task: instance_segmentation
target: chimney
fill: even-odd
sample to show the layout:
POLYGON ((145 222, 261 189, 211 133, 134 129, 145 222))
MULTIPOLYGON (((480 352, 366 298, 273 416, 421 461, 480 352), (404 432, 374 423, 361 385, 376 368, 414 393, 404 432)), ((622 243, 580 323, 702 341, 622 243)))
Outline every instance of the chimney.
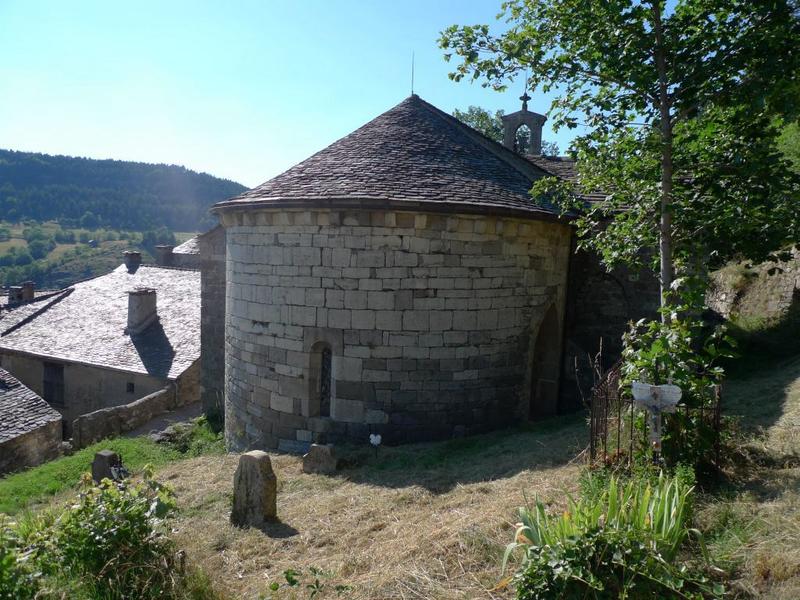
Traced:
POLYGON ((124 256, 124 263, 129 273, 135 273, 141 263, 141 253, 137 251, 125 251, 124 256))
POLYGON ((8 305, 17 305, 23 303, 23 290, 22 286, 9 286, 8 305))
POLYGON ((27 281, 22 283, 22 302, 30 302, 34 300, 35 294, 35 285, 33 281, 27 281))
POLYGON ((173 263, 173 252, 174 246, 170 245, 156 245, 155 248, 156 260, 156 264, 160 266, 171 266, 173 263))
POLYGON ((506 115, 502 116, 504 131, 503 145, 507 148, 520 154, 537 155, 541 155, 542 139, 542 132, 543 126, 546 120, 545 116, 528 110, 527 101, 531 99, 526 93, 519 98, 522 100, 522 110, 506 115), (517 137, 518 130, 524 125, 530 130, 530 138, 526 147, 519 147, 517 137))
POLYGON ((156 290, 152 288, 137 288, 128 292, 128 313, 127 326, 124 332, 131 335, 141 333, 148 327, 158 319, 156 300, 156 290))

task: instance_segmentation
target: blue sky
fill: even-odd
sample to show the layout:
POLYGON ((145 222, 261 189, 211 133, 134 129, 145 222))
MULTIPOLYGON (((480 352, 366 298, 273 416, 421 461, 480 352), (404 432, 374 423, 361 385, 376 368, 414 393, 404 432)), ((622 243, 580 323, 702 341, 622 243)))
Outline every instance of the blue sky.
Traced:
MULTIPOLYGON (((509 112, 519 109, 522 82, 501 94, 475 84, 451 82, 446 75, 450 69, 437 46, 438 33, 449 24, 494 23, 500 0, 358 0, 166 1, 0 0, 0 148, 82 156, 178 164, 254 186, 285 170, 403 100, 410 92, 411 51, 416 55, 416 93, 447 112, 473 104, 509 112)), ((544 138, 558 142, 563 152, 572 132, 552 133, 546 126, 544 138)), ((549 100, 535 93, 530 109, 545 112, 549 100)))

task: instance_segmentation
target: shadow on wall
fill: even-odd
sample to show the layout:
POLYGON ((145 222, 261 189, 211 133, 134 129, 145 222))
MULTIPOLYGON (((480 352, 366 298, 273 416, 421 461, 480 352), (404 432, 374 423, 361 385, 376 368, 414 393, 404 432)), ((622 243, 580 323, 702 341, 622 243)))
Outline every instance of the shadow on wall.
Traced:
POLYGON ((441 442, 379 448, 376 454, 366 441, 362 447, 342 446, 338 451, 344 465, 338 476, 360 483, 396 488, 419 485, 436 494, 445 493, 458 485, 511 477, 525 470, 545 470, 569 463, 587 446, 587 431, 584 416, 574 414, 533 423, 526 423, 515 428, 441 442))

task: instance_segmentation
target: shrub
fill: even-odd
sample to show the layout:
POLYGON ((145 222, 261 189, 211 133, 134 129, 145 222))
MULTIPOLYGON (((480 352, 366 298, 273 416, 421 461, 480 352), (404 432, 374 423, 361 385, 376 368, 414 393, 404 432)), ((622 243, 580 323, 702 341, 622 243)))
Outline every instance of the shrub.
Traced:
POLYGON ((179 583, 173 543, 161 530, 161 521, 176 508, 171 491, 152 480, 148 470, 141 484, 105 480, 96 486, 87 484, 75 503, 56 519, 52 525, 30 535, 33 560, 46 576, 64 577, 82 582, 92 596, 122 598, 159 598, 172 596, 179 583))
POLYGON ((623 484, 613 474, 600 492, 592 485, 593 493, 576 501, 570 498, 567 510, 559 516, 550 516, 542 503, 537 500, 532 508, 522 508, 514 542, 507 547, 504 565, 515 550, 521 547, 524 552, 520 567, 511 580, 516 585, 518 598, 623 598, 627 597, 698 598, 720 596, 723 590, 709 584, 702 575, 687 564, 676 566, 678 555, 690 534, 695 534, 705 552, 700 533, 690 528, 692 488, 681 478, 672 478, 661 474, 653 484, 646 478, 635 478, 623 484))
POLYGON ((35 576, 26 566, 20 554, 20 540, 14 531, 4 519, 0 524, 0 599, 11 600, 33 598, 38 588, 35 576))
MULTIPOLYGON (((621 386, 627 391, 634 380, 656 384, 673 383, 681 388, 682 396, 678 411, 662 416, 664 422, 661 455, 668 467, 682 462, 699 467, 709 460, 718 434, 711 419, 715 385, 721 381, 724 371, 718 363, 733 354, 734 341, 722 326, 715 326, 712 331, 701 319, 692 316, 701 310, 701 305, 691 299, 682 304, 661 309, 671 315, 669 322, 641 320, 633 324, 623 338, 621 386)), ((650 449, 644 444, 639 450, 639 458, 647 460, 650 449)), ((643 429, 647 420, 641 417, 636 423, 636 429, 643 429)))

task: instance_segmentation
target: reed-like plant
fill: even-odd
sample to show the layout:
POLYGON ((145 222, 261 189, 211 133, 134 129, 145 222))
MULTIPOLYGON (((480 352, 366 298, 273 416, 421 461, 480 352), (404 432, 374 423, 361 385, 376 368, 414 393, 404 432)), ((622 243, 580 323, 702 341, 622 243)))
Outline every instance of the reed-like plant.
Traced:
MULTIPOLYGON (((611 579, 616 582, 611 588, 621 592, 629 585, 662 585, 658 593, 673 591, 672 582, 681 581, 704 586, 704 577, 692 575, 682 566, 676 565, 679 553, 690 535, 696 536, 705 558, 707 554, 700 532, 690 527, 692 508, 692 486, 680 477, 671 477, 661 473, 656 481, 646 477, 634 478, 624 481, 612 475, 599 493, 568 499, 567 509, 560 514, 550 514, 543 503, 536 498, 532 506, 521 508, 513 542, 507 547, 503 562, 503 569, 516 549, 524 548, 524 556, 516 577, 519 584, 530 587, 535 580, 539 590, 565 589, 558 586, 584 586, 593 590, 589 597, 612 597, 593 594, 608 586, 611 579)), ((703 591, 699 596, 680 594, 676 597, 706 597, 703 591)), ((521 598, 531 590, 517 589, 521 598)), ((712 596, 717 591, 709 587, 712 596)))
POLYGON ((570 495, 567 510, 559 515, 550 515, 541 501, 537 499, 532 507, 524 507, 519 510, 520 522, 517 527, 514 541, 507 547, 504 565, 515 548, 522 546, 542 546, 565 542, 586 532, 599 529, 611 529, 636 533, 666 560, 672 560, 689 535, 693 534, 702 542, 700 532, 687 526, 691 518, 691 496, 693 488, 677 478, 669 477, 662 473, 654 485, 647 481, 631 480, 624 482, 612 475, 599 498, 580 498, 576 501, 570 495))

